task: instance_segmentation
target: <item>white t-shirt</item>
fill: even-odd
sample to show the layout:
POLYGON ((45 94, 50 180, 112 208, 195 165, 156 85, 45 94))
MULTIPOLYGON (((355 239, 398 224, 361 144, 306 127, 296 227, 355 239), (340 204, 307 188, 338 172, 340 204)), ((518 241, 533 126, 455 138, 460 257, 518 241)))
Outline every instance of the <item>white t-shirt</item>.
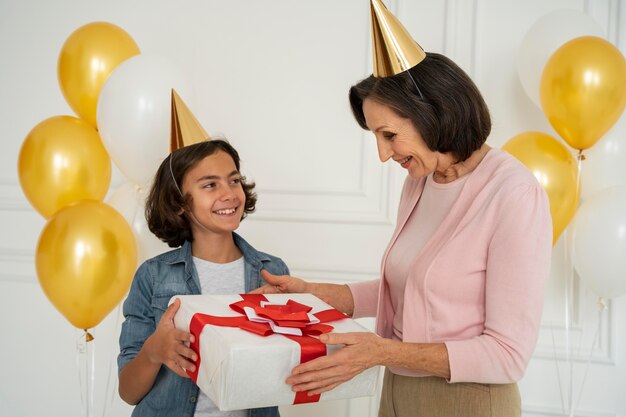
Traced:
MULTIPOLYGON (((198 275, 201 287, 201 294, 208 294, 224 295, 237 294, 241 294, 245 292, 244 274, 244 258, 242 257, 232 262, 223 264, 215 263, 194 257, 193 259, 198 275)), ((222 412, 215 405, 205 394, 200 391, 197 401, 194 417, 248 417, 248 410, 243 410, 228 411, 222 412)))

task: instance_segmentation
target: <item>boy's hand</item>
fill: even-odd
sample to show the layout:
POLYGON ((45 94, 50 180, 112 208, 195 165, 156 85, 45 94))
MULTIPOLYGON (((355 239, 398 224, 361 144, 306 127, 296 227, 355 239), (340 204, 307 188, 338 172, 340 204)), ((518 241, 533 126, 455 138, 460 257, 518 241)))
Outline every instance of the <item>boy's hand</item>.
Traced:
POLYGON ((175 328, 173 319, 180 306, 180 299, 176 299, 166 310, 157 326, 156 330, 146 341, 144 345, 148 357, 151 362, 165 365, 179 376, 187 378, 190 376, 184 371, 188 370, 194 373, 196 365, 194 363, 197 359, 197 354, 184 343, 193 343, 195 338, 192 334, 179 329, 175 328))

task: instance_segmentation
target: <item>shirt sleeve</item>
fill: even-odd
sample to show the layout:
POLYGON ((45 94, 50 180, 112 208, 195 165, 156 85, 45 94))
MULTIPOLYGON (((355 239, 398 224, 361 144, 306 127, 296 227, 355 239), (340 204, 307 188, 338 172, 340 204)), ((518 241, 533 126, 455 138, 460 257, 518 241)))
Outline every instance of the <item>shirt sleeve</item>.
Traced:
POLYGON ((354 305, 353 318, 371 317, 375 317, 377 313, 378 299, 380 283, 380 279, 366 281, 347 284, 352 294, 354 305))
POLYGON ((486 272, 485 317, 485 328, 482 334, 472 339, 446 342, 451 372, 450 382, 511 383, 521 379, 532 354, 537 340, 543 304, 544 285, 549 275, 552 243, 552 226, 547 195, 539 185, 523 185, 507 197, 500 210, 501 216, 497 219, 494 234, 489 246, 486 272))
POLYGON ((136 272, 128 295, 123 304, 123 314, 125 319, 122 324, 119 342, 120 346, 120 352, 118 358, 118 373, 129 362, 137 356, 147 338, 155 331, 156 325, 153 310, 151 305, 152 295, 152 288, 149 271, 149 267, 148 263, 143 263, 136 272))

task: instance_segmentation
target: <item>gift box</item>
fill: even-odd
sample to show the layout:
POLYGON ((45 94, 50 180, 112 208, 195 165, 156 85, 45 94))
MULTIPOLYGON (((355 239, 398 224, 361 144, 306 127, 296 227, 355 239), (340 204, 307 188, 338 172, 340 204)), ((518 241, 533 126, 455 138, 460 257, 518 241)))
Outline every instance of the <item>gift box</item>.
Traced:
POLYGON ((318 340, 319 334, 327 332, 369 332, 365 328, 311 294, 278 294, 256 295, 198 295, 176 296, 171 299, 170 304, 178 297, 181 301, 181 305, 174 318, 175 326, 196 335, 196 341, 190 346, 200 355, 195 372, 189 374, 204 393, 223 411, 350 398, 375 395, 379 373, 378 367, 371 368, 333 389, 318 396, 309 396, 305 393, 294 393, 285 381, 295 366, 312 359, 342 349, 342 345, 325 345, 318 340))

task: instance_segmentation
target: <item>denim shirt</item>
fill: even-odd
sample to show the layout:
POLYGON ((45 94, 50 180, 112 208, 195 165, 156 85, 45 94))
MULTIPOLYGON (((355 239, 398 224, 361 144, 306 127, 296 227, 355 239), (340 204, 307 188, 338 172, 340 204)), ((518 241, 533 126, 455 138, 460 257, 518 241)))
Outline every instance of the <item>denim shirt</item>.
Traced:
MULTIPOLYGON (((120 353, 118 357, 118 367, 119 371, 138 354, 145 341, 155 330, 172 296, 179 295, 201 294, 199 279, 192 257, 190 242, 185 242, 183 246, 150 259, 143 263, 136 272, 129 294, 123 305, 125 320, 122 325, 120 339, 120 353)), ((189 378, 183 378, 174 373, 167 366, 162 365, 151 389, 135 407, 132 417, 149 417, 168 416, 193 417, 199 392, 198 386, 189 378)), ((288 275, 290 270, 281 259, 256 250, 237 234, 233 233, 235 243, 243 254, 244 261, 245 292, 251 291, 265 284, 259 272, 264 269, 275 275, 288 275)), ((279 416, 277 407, 249 409, 248 417, 275 417, 279 416)))

